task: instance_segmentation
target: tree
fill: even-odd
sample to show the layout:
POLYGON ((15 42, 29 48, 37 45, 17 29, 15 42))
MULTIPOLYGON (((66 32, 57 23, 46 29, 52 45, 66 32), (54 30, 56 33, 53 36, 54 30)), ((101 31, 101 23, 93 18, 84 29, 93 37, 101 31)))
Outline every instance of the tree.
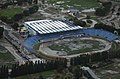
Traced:
POLYGON ((38 0, 34 0, 34 3, 37 4, 38 2, 38 0))
POLYGON ((2 27, 0 27, 0 39, 3 35, 4 28, 2 27))
POLYGON ((24 10, 23 12, 24 16, 29 16, 30 14, 29 10, 24 10))
POLYGON ((45 4, 45 0, 42 0, 42 3, 45 4))
POLYGON ((9 3, 5 3, 1 5, 1 9, 6 9, 10 4, 9 3))
POLYGON ((40 74, 39 79, 44 79, 42 75, 41 76, 40 74))
POLYGON ((79 66, 75 67, 73 70, 73 74, 75 79, 80 79, 81 76, 82 78, 82 71, 79 66))
POLYGON ((78 20, 73 23, 76 25, 80 25, 78 26, 85 27, 86 25, 86 23, 87 22, 78 20))
POLYGON ((89 19, 87 19, 87 23, 91 23, 90 24, 93 22, 89 19))
POLYGON ((92 17, 88 15, 87 14, 86 19, 90 19, 92 17))
POLYGON ((36 5, 29 8, 29 13, 32 14, 38 11, 39 7, 36 5))
POLYGON ((110 2, 104 2, 106 3, 102 3, 102 7, 96 9, 95 14, 98 16, 103 16, 107 15, 110 11, 110 10, 112 3, 110 2))
POLYGON ((24 14, 22 13, 20 13, 15 15, 11 18, 15 21, 18 21, 24 17, 24 14))
POLYGON ((96 15, 99 16, 105 16, 105 14, 106 14, 104 9, 102 8, 97 8, 95 12, 96 15))
POLYGON ((4 22, 5 22, 9 19, 5 16, 0 16, 0 19, 4 22))
POLYGON ((32 0, 27 0, 27 1, 29 4, 30 6, 32 4, 32 0))
POLYGON ((19 24, 17 23, 15 23, 12 25, 11 26, 14 30, 18 30, 19 24))

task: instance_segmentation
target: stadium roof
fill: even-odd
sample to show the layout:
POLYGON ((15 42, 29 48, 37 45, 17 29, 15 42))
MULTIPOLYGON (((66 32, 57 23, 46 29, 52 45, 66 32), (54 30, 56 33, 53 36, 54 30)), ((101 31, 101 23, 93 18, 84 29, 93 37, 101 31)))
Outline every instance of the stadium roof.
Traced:
POLYGON ((54 20, 36 20, 38 21, 33 21, 25 22, 25 25, 28 25, 26 26, 31 28, 40 34, 45 34, 58 32, 67 31, 80 29, 83 27, 79 26, 75 26, 75 25, 68 21, 62 22, 64 21, 54 20))

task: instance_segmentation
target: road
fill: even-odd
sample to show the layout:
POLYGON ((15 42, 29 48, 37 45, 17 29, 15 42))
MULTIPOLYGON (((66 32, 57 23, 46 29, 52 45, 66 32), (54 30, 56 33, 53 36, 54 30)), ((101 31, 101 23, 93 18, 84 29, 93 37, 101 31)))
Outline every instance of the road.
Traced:
POLYGON ((20 56, 16 53, 15 49, 11 46, 9 47, 10 46, 5 46, 5 47, 16 59, 19 63, 20 65, 25 63, 25 60, 20 56))
MULTIPOLYGON (((4 43, 1 43, 1 45, 5 47, 16 59, 19 63, 21 66, 21 64, 25 64, 25 62, 26 60, 19 55, 16 50, 18 50, 14 48, 13 45, 8 42, 4 43)), ((13 29, 6 27, 8 26, 4 27, 5 29, 4 34, 3 32, 4 37, 10 41, 10 42, 15 43, 17 43, 13 40, 14 39, 10 37, 9 34, 9 32, 13 29)))

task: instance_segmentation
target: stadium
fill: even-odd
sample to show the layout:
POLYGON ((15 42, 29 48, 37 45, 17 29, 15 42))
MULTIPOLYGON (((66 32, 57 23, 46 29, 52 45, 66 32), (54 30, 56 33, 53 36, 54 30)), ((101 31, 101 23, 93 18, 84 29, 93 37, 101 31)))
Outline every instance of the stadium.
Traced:
POLYGON ((24 47, 32 54, 36 54, 38 57, 51 58, 68 58, 75 57, 86 54, 90 55, 96 53, 98 53, 106 51, 111 50, 112 46, 114 41, 118 39, 118 36, 110 32, 100 29, 87 28, 83 28, 80 26, 76 26, 72 23, 68 21, 52 20, 39 20, 37 21, 33 21, 25 22, 25 26, 28 30, 30 35, 32 35, 32 36, 25 39, 23 45, 24 43, 24 47))

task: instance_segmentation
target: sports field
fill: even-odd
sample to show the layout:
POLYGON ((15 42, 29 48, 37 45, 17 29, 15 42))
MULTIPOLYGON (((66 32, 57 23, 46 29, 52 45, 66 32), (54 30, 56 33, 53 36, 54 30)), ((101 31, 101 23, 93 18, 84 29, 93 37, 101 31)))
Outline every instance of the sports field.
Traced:
POLYGON ((111 44, 107 41, 102 39, 90 37, 69 37, 65 38, 56 39, 49 41, 51 40, 47 41, 44 41, 44 43, 38 44, 33 46, 33 49, 37 50, 40 52, 36 54, 38 55, 36 56, 40 56, 38 57, 43 56, 41 57, 45 56, 50 57, 48 56, 53 57, 71 57, 78 56, 82 54, 94 52, 94 53, 96 52, 100 52, 108 50, 111 48, 111 44))
POLYGON ((89 40, 81 40, 74 38, 76 39, 67 39, 60 41, 62 40, 58 41, 55 42, 49 46, 48 47, 52 50, 58 51, 62 51, 66 52, 67 55, 78 54, 80 53, 91 52, 95 50, 100 50, 104 48, 105 46, 106 45, 101 45, 101 43, 97 41, 89 40))

